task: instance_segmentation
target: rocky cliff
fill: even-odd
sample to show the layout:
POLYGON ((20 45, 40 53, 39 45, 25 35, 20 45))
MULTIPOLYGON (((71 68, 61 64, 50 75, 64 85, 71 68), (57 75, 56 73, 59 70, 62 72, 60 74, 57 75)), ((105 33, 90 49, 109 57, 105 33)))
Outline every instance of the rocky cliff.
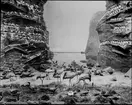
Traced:
POLYGON ((106 3, 106 12, 99 22, 96 28, 97 31, 99 36, 100 43, 100 48, 98 56, 99 56, 99 64, 103 66, 103 67, 107 66, 111 66, 113 68, 117 70, 126 71, 131 67, 132 63, 132 41, 132 19, 132 1, 128 1, 116 0, 117 1, 112 0, 108 0, 106 3))
POLYGON ((45 64, 45 62, 49 59, 48 55, 49 49, 48 45, 49 43, 49 32, 47 31, 45 23, 43 17, 43 10, 44 12, 43 6, 46 2, 48 0, 1 0, 1 60, 2 58, 1 65, 1 69, 10 69, 14 70, 20 68, 22 69, 27 65, 34 68, 38 70, 41 69, 41 65, 45 64))
POLYGON ((99 39, 98 32, 97 34, 96 27, 98 22, 104 14, 106 12, 104 11, 100 11, 96 13, 95 13, 90 22, 89 33, 89 35, 86 48, 85 52, 87 61, 89 59, 93 59, 91 60, 97 61, 97 57, 99 48, 99 43, 100 45, 99 39))

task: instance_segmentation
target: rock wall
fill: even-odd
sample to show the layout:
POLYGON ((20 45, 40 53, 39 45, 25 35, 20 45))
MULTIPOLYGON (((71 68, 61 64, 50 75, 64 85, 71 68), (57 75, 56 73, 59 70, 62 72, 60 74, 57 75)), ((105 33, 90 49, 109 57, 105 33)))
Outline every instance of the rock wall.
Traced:
POLYGON ((49 48, 48 46, 49 42, 49 32, 47 31, 43 17, 43 10, 44 12, 43 5, 48 1, 46 0, 1 0, 1 56, 2 60, 1 62, 5 61, 5 64, 1 63, 2 67, 6 67, 3 65, 5 65, 11 69, 11 67, 8 65, 12 65, 12 68, 17 64, 18 66, 21 65, 28 65, 33 67, 36 69, 40 69, 41 64, 45 63, 49 58, 48 56, 49 48))
POLYGON ((117 70, 120 70, 124 72, 128 70, 131 67, 132 63, 132 41, 132 19, 132 1, 128 1, 116 0, 117 1, 112 0, 108 0, 106 3, 106 12, 102 18, 101 19, 96 28, 96 29, 98 33, 100 42, 101 42, 100 46, 99 55, 98 53, 99 59, 99 64, 103 66, 103 67, 107 66, 111 66, 113 68, 117 70))
POLYGON ((104 11, 98 11, 100 12, 96 12, 92 18, 90 22, 89 33, 89 35, 86 48, 85 51, 87 61, 89 59, 93 59, 91 60, 97 61, 97 57, 99 48, 99 43, 100 45, 99 39, 98 32, 97 34, 96 27, 98 22, 104 14, 106 12, 104 11))

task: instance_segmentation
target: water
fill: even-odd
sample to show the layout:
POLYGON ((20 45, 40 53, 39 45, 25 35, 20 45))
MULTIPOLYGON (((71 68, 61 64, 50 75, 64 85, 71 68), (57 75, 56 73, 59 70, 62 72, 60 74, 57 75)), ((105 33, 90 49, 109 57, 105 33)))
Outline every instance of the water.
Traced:
POLYGON ((86 54, 76 53, 54 53, 54 59, 52 60, 57 60, 59 64, 60 63, 66 62, 66 64, 68 64, 72 62, 74 59, 77 63, 81 63, 80 60, 86 60, 85 55, 86 54))

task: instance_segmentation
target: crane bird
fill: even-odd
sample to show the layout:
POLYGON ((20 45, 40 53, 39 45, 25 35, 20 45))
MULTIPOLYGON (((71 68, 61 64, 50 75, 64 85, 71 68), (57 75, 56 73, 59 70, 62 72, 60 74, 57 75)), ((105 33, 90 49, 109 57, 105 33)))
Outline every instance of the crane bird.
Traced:
POLYGON ((35 75, 33 74, 28 72, 24 72, 19 76, 22 78, 29 77, 33 77, 35 75))
POLYGON ((76 68, 77 81, 78 81, 78 76, 79 76, 84 72, 83 69, 79 68, 81 69, 76 68))
POLYGON ((44 78, 45 78, 50 75, 47 74, 45 75, 40 75, 36 77, 36 79, 40 79, 42 83, 43 86, 43 82, 44 78))
POLYGON ((36 89, 35 85, 32 85, 31 82, 27 82, 23 84, 22 83, 21 87, 27 89, 24 91, 31 90, 28 92, 35 93, 36 93, 36 89))
POLYGON ((59 65, 54 68, 54 73, 60 75, 61 78, 61 75, 64 71, 66 67, 65 67, 64 63, 65 65, 65 61, 62 65, 63 66, 59 66, 59 65))
POLYGON ((69 79, 69 87, 72 86, 71 82, 71 78, 72 79, 78 74, 70 72, 68 73, 69 72, 65 72, 63 76, 63 79, 69 79))
POLYGON ((47 73, 47 79, 50 80, 49 73, 53 73, 54 71, 54 69, 50 68, 51 69, 47 69, 46 68, 45 73, 47 73))
POLYGON ((63 70, 65 71, 71 71, 71 67, 68 67, 63 70))
POLYGON ((84 72, 81 70, 77 70, 76 72, 77 78, 77 82, 78 80, 78 76, 79 76, 84 72))
POLYGON ((61 83, 61 75, 57 73, 56 69, 53 75, 54 78, 57 78, 57 82, 59 82, 59 80, 58 80, 59 78, 61 83))
MULTIPOLYGON (((78 80, 77 84, 81 81, 83 81, 84 85, 83 83, 83 88, 85 86, 86 82, 86 80, 89 80, 91 83, 91 72, 90 72, 85 75, 79 78, 79 82, 78 80)), ((93 82, 92 85, 93 87, 93 82)))
POLYGON ((55 69, 53 76, 55 78, 57 78, 57 82, 60 77, 60 83, 61 81, 61 75, 64 71, 63 67, 62 69, 57 69, 59 70, 55 69))

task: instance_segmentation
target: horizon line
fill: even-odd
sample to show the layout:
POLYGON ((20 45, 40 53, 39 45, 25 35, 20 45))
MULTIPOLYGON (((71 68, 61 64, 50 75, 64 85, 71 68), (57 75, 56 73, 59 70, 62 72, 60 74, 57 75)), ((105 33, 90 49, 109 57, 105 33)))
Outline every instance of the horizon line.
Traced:
POLYGON ((86 53, 84 52, 69 52, 61 51, 63 52, 57 51, 58 52, 54 51, 56 52, 53 51, 53 53, 86 53))

